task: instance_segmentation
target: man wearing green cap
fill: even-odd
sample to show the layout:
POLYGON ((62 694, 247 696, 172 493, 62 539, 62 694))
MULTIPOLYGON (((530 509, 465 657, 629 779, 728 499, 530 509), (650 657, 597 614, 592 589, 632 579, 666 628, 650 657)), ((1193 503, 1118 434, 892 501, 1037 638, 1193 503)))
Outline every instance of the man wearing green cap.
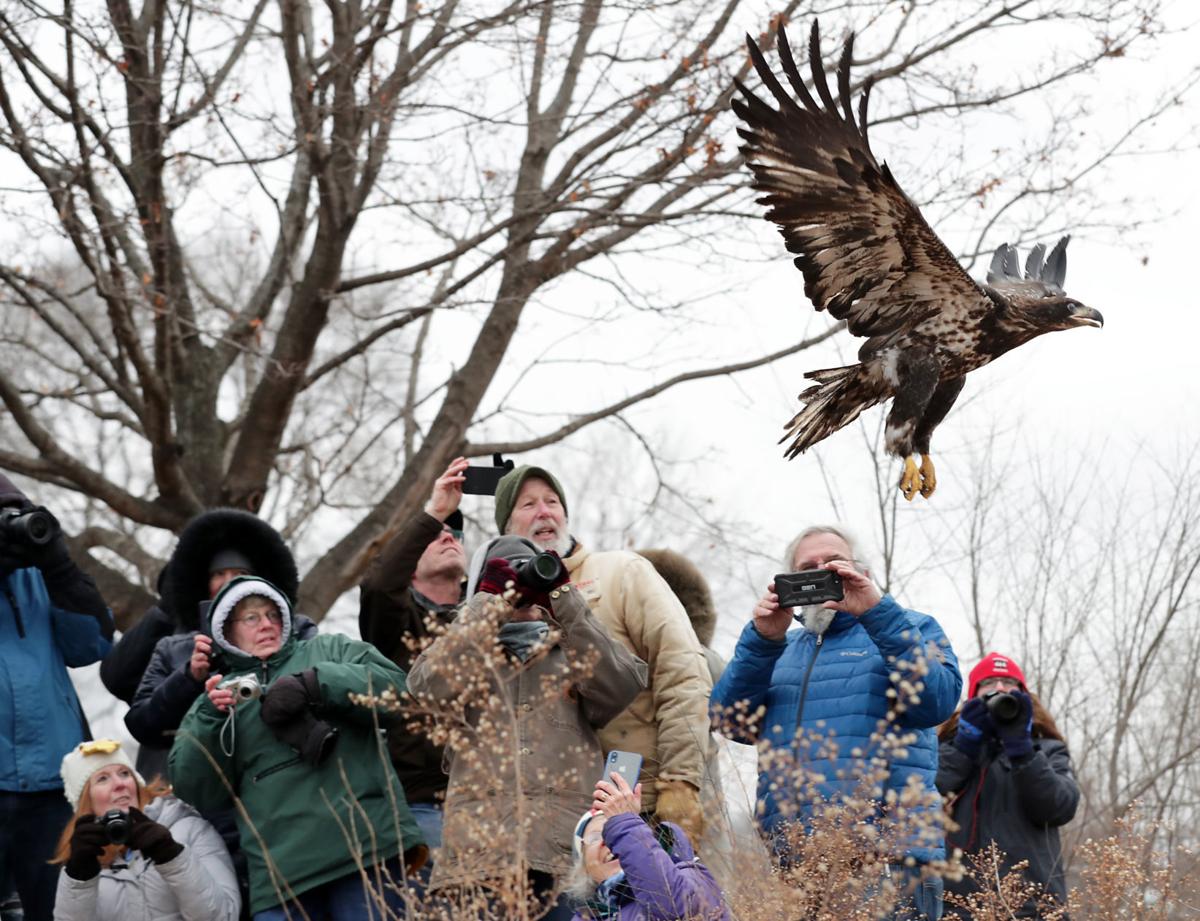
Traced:
POLYGON ((591 609, 615 639, 649 665, 649 686, 598 734, 604 750, 629 750, 643 755, 643 809, 664 821, 672 821, 684 828, 692 841, 701 841, 704 826, 698 795, 708 743, 707 701, 711 690, 711 679, 703 651, 681 603, 646 558, 627 551, 594 552, 585 548, 569 533, 566 494, 556 477, 544 468, 526 465, 513 469, 500 480, 496 490, 496 523, 500 533, 526 537, 544 549, 557 551, 564 560, 572 583, 583 593, 591 609))

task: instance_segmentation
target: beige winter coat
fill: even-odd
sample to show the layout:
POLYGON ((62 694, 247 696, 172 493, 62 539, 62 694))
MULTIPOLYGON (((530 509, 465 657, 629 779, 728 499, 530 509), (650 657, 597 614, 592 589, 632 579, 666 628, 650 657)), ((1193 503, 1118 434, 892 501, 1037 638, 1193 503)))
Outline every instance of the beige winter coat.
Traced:
POLYGON ((646 686, 646 666, 611 637, 570 584, 552 593, 552 632, 543 645, 523 664, 497 643, 498 630, 512 609, 497 597, 479 592, 442 635, 417 658, 408 677, 408 690, 448 731, 449 782, 444 815, 443 850, 434 856, 433 887, 498 881, 523 868, 517 857, 524 853, 527 867, 561 877, 571 869, 573 828, 587 806, 603 767, 603 754, 596 734, 646 686))
POLYGON ((605 751, 616 749, 634 751, 644 756, 642 809, 653 813, 657 798, 656 781, 685 781, 698 789, 701 785, 709 737, 708 701, 713 684, 702 647, 679 600, 649 562, 635 553, 625 551, 591 552, 580 546, 565 561, 572 580, 601 622, 618 641, 649 665, 649 687, 599 734, 605 751))

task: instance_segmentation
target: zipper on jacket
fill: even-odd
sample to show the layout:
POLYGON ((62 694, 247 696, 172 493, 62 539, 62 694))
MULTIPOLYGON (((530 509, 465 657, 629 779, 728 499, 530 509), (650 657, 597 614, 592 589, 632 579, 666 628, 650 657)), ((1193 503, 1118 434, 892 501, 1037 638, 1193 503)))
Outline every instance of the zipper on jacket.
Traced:
POLYGON ((818 655, 823 644, 823 638, 824 634, 817 634, 816 639, 814 654, 805 673, 798 710, 796 728, 798 732, 802 726, 803 709, 805 705, 808 687, 812 672, 818 655))
POLYGON ((20 638, 24 639, 26 635, 21 614, 21 609, 8 583, 7 578, 5 578, 4 585, 4 593, 11 607, 13 612, 17 630, 20 638))
POLYGON ((282 770, 300 763, 301 757, 297 756, 285 761, 267 768, 252 777, 253 782, 257 783, 269 776, 282 770))

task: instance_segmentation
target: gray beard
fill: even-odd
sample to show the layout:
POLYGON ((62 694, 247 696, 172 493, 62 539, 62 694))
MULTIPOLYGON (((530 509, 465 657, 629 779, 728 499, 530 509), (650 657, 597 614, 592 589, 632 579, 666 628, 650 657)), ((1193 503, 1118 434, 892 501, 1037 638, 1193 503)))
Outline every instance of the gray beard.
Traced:
POLYGON ((820 605, 806 605, 801 608, 801 618, 805 631, 819 635, 824 635, 836 614, 835 610, 827 609, 820 605))

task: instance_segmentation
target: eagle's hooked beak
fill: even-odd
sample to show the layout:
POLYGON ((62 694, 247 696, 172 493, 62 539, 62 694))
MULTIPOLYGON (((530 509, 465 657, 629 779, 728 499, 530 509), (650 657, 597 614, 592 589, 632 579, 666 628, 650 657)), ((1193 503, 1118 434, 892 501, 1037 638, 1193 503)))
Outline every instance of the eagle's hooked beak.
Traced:
POLYGON ((1102 328, 1104 324, 1104 320, 1102 315, 1099 311, 1081 304, 1073 305, 1068 322, 1074 326, 1091 326, 1102 328))

